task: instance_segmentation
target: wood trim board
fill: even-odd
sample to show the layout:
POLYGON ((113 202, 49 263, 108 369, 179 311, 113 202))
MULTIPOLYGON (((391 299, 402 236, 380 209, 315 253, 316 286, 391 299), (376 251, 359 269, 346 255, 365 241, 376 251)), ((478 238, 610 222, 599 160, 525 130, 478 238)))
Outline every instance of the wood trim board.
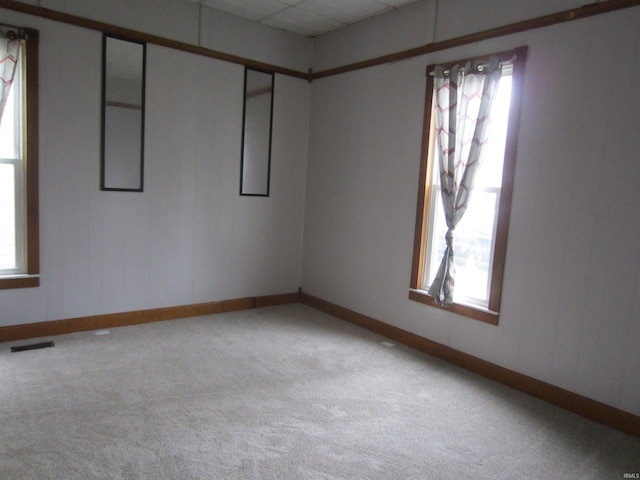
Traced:
POLYGON ((302 303, 383 336, 492 380, 546 401, 564 409, 628 434, 640 438, 640 417, 630 413, 520 373, 481 359, 399 328, 303 292, 300 297, 302 303))
POLYGON ((215 50, 138 31, 54 10, 13 0, 0 0, 0 8, 4 8, 22 13, 28 14, 55 21, 89 29, 129 39, 174 49, 249 67, 268 71, 306 80, 310 80, 309 72, 303 72, 215 50))
POLYGON ((169 320, 258 308, 300 302, 299 293, 287 293, 283 294, 240 298, 219 301, 125 312, 82 317, 18 325, 0 327, 0 342, 4 342, 51 336, 83 331, 88 331, 169 320))
POLYGON ((375 66, 398 61, 489 39, 590 17, 628 8, 640 6, 640 0, 609 0, 605 2, 588 4, 581 7, 555 13, 437 42, 427 44, 406 50, 316 72, 302 72, 202 47, 101 22, 13 0, 0 0, 0 7, 60 22, 122 36, 129 38, 246 66, 307 80, 311 82, 315 80, 375 66))
POLYGON ((460 46, 508 35, 590 17, 623 9, 640 6, 640 0, 609 0, 602 3, 592 3, 576 8, 501 26, 445 40, 426 44, 421 46, 365 60, 312 73, 311 80, 315 80, 380 65, 399 61, 460 46))
POLYGON ((302 292, 241 298, 195 304, 92 316, 11 326, 0 327, 0 342, 46 337, 82 331, 88 331, 169 320, 295 303, 299 302, 348 322, 485 377, 548 402, 589 419, 631 435, 640 438, 640 417, 616 408, 481 359, 330 302, 302 292))
POLYGON ((38 287, 40 284, 40 280, 39 276, 24 276, 10 277, 0 278, 0 290, 8 289, 27 288, 38 287))

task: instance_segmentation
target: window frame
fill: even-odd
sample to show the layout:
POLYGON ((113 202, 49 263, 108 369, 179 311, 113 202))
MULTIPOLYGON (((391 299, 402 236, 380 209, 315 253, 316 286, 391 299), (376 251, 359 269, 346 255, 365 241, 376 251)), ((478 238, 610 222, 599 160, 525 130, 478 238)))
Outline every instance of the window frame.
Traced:
POLYGON ((445 63, 445 68, 449 68, 456 64, 464 64, 469 61, 488 61, 490 57, 497 56, 502 61, 509 61, 513 58, 512 87, 504 157, 501 189, 498 201, 495 240, 489 291, 489 300, 487 309, 467 304, 458 303, 448 306, 440 306, 435 303, 433 297, 429 296, 423 283, 427 234, 430 227, 429 217, 432 179, 434 168, 433 147, 434 143, 431 133, 433 131, 432 116, 434 80, 431 74, 436 64, 427 66, 427 75, 418 191, 409 299, 497 326, 499 318, 507 244, 508 228, 513 190, 522 94, 527 46, 522 46, 512 50, 445 63))
POLYGON ((23 96, 23 119, 21 127, 24 135, 23 146, 23 199, 22 208, 26 210, 25 215, 25 231, 22 240, 25 262, 25 273, 0 275, 0 290, 5 289, 36 287, 40 285, 39 250, 39 149, 38 101, 39 79, 38 69, 39 61, 39 32, 33 29, 25 28, 18 28, 24 39, 21 53, 24 61, 23 96))

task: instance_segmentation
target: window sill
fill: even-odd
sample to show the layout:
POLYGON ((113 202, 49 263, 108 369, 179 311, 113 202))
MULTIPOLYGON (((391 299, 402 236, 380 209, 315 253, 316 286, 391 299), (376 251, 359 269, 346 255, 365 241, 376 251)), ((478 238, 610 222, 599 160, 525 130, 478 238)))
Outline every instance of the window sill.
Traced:
POLYGON ((40 279, 39 275, 7 275, 5 276, 0 276, 0 290, 7 289, 27 288, 36 287, 40 286, 40 279))
POLYGON ((431 306, 484 322, 489 324, 498 325, 499 313, 467 305, 455 304, 448 306, 441 306, 434 303, 433 297, 429 296, 426 291, 411 289, 409 292, 409 299, 431 306))

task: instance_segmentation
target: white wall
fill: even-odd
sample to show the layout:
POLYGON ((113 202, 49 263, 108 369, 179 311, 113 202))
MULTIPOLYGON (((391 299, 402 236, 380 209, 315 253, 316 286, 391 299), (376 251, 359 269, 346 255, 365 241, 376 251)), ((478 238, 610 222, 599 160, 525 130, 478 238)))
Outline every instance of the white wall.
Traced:
MULTIPOLYGON (((141 193, 99 191, 101 66, 102 40, 101 33, 4 10, 0 11, 4 22, 40 29, 40 109, 41 287, 0 291, 0 326, 212 301, 239 297, 295 292, 300 284, 303 212, 308 131, 309 85, 306 81, 275 75, 273 143, 270 198, 239 197, 244 67, 151 44, 147 48, 145 191, 141 193)), ((173 28, 179 31, 182 25, 175 17, 173 28)))
POLYGON ((22 3, 33 3, 46 8, 134 30, 255 60, 306 72, 308 68, 312 49, 312 40, 307 38, 259 24, 228 14, 210 9, 187 0, 31 0, 22 3))
MULTIPOLYGON (((145 193, 99 192, 100 33, 1 10, 3 21, 41 29, 41 288, 0 291, 0 326, 291 291, 300 284, 304 205, 303 289, 312 294, 487 360, 640 415, 640 405, 640 221, 633 208, 640 203, 640 172, 634 159, 640 148, 638 95, 626 96, 640 82, 640 7, 532 31, 316 81, 310 86, 304 81, 276 75, 271 198, 238 197, 242 102, 242 67, 150 45, 148 51, 145 193), (500 325, 491 326, 410 301, 408 293, 415 215, 426 64, 496 51, 529 44, 515 187, 500 325)), ((133 9, 127 0, 29 0, 36 4, 304 71, 309 64, 309 40, 205 10, 201 16, 197 6, 163 0, 140 0, 133 9)), ((499 15, 484 15, 478 8, 488 2, 463 2, 475 9, 462 23, 455 19, 461 0, 440 0, 436 24, 432 0, 315 39, 314 65, 316 71, 522 19, 577 6, 580 0, 510 2, 495 0, 499 15)))
MULTIPOLYGON (((640 7, 514 35, 395 63, 318 80, 313 83, 302 289, 309 293, 489 361, 640 415, 640 267, 640 218, 635 210, 640 203, 640 169, 637 165, 640 138, 636 133, 640 118, 640 100, 634 86, 640 82, 640 7), (426 64, 508 49, 522 45, 529 45, 501 317, 497 328, 408 300, 417 192, 426 64)), ((477 15, 467 19, 475 25, 488 23, 477 15)), ((324 65, 332 64, 332 58, 321 60, 324 65)))
POLYGON ((434 35, 433 28, 436 15, 436 0, 421 0, 383 15, 376 16, 355 24, 315 38, 312 67, 315 72, 319 71, 398 52, 420 46, 433 41, 434 35))
POLYGON ((292 69, 303 72, 307 72, 313 50, 313 41, 309 38, 304 37, 271 27, 246 20, 230 14, 203 8, 202 14, 201 45, 208 48, 292 69))
POLYGON ((420 0, 396 10, 320 36, 315 39, 312 66, 315 72, 419 47, 429 43, 438 42, 506 25, 517 22, 579 7, 586 3, 582 0, 420 0))

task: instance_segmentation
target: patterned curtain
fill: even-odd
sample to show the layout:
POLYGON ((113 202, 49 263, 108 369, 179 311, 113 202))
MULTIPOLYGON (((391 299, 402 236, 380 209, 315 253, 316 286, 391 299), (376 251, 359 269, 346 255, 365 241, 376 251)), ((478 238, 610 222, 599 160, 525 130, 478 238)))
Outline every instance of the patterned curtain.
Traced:
POLYGON ((16 33, 10 30, 7 32, 0 30, 0 122, 4 111, 6 102, 9 95, 10 88, 14 78, 20 50, 20 39, 16 33))
POLYGON ((475 177, 480 167, 482 149, 488 138, 490 121, 489 116, 501 74, 498 58, 493 57, 487 65, 479 66, 468 64, 463 67, 456 65, 446 73, 442 66, 437 66, 434 71, 434 96, 435 108, 436 152, 439 169, 442 202, 448 230, 445 237, 446 247, 437 274, 428 291, 437 305, 452 305, 455 275, 454 254, 454 231, 464 214, 470 199, 475 177))

